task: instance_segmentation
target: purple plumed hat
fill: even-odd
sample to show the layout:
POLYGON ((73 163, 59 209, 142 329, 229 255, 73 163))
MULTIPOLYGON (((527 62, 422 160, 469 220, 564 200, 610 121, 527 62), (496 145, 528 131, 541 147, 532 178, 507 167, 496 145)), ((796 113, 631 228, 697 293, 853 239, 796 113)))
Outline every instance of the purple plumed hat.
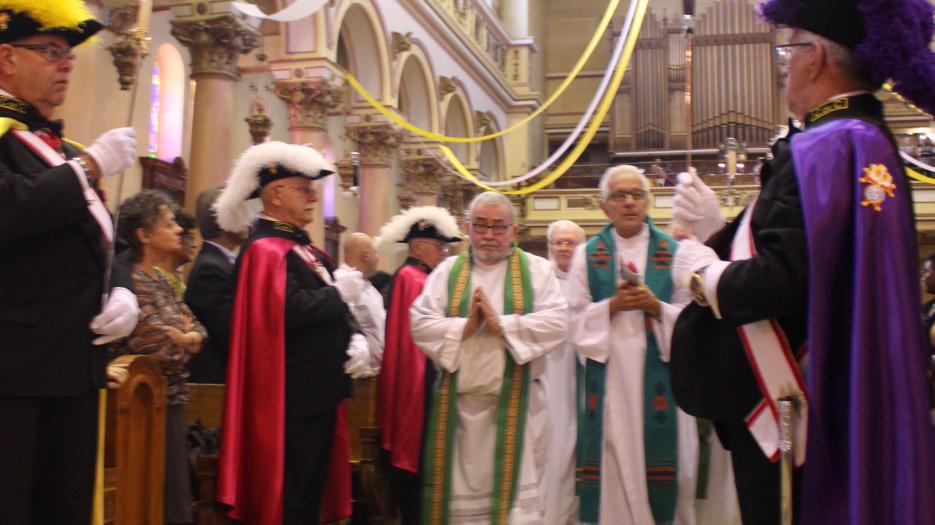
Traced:
POLYGON ((935 54, 929 48, 935 29, 935 8, 926 0, 769 0, 761 5, 761 15, 773 24, 799 28, 825 37, 854 51, 865 65, 870 83, 876 88, 888 80, 893 81, 893 89, 929 114, 935 114, 935 54))

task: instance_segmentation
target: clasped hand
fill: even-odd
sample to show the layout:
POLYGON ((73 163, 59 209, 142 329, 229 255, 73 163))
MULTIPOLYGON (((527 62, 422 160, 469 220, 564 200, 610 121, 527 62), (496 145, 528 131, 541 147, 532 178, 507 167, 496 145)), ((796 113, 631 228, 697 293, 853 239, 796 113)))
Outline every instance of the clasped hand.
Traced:
POLYGON ((490 304, 486 296, 481 288, 477 288, 472 295, 471 300, 470 312, 468 316, 468 321, 465 327, 462 340, 469 338, 479 329, 482 324, 486 324, 487 329, 495 335, 500 336, 503 334, 503 327, 501 322, 499 316, 490 304))
POLYGON ((661 308, 660 302, 649 288, 645 284, 635 285, 625 282, 619 284, 614 295, 610 298, 609 307, 611 317, 621 311, 643 311, 654 318, 658 318, 660 314, 661 308))

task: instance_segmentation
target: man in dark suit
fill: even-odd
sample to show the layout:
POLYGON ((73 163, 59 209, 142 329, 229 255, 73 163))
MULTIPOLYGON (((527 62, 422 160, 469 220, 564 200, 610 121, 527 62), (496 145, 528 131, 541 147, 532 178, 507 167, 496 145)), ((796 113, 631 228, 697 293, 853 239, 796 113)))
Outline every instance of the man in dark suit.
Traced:
POLYGON ((198 319, 208 330, 209 337, 203 348, 188 364, 190 372, 189 382, 197 383, 225 383, 226 377, 231 305, 233 300, 236 251, 244 239, 243 235, 225 231, 218 226, 216 213, 212 208, 221 191, 221 187, 206 190, 198 197, 196 205, 196 217, 203 241, 202 247, 192 267, 184 299, 198 319))
POLYGON ((135 296, 127 290, 127 274, 115 289, 104 282, 106 255, 113 238, 113 225, 106 209, 92 188, 101 176, 115 175, 133 163, 136 145, 133 129, 111 130, 83 151, 61 139, 61 121, 51 121, 55 108, 63 103, 73 57, 71 49, 103 28, 79 0, 52 0, 40 3, 10 5, 0 0, 0 147, 0 474, 0 521, 8 525, 47 523, 85 525, 90 522, 97 427, 98 390, 106 385, 105 368, 107 356, 102 344, 128 335, 137 323, 138 311, 135 296), (102 310, 102 293, 109 289, 109 298, 102 310))
POLYGON ((366 340, 359 332, 347 305, 358 298, 362 276, 355 270, 335 279, 333 264, 327 254, 311 244, 304 227, 311 222, 318 194, 311 181, 332 173, 335 169, 313 148, 274 142, 254 146, 239 159, 216 205, 220 227, 231 232, 254 227, 238 259, 235 295, 232 311, 229 367, 220 458, 218 500, 233 507, 230 517, 249 524, 316 524, 323 514, 327 521, 349 517, 349 464, 345 452, 346 427, 342 418, 343 399, 349 395, 350 383, 344 372, 354 375, 370 363, 366 340), (339 484, 346 493, 322 498, 326 482, 339 484), (341 502, 341 509, 327 508, 341 502), (262 214, 255 213, 261 202, 262 214))
POLYGON ((675 219, 689 225, 697 237, 681 241, 673 266, 673 280, 694 292, 695 302, 683 310, 673 331, 671 365, 673 389, 678 403, 689 414, 714 420, 719 437, 731 454, 743 523, 778 523, 782 514, 780 455, 796 466, 794 490, 783 489, 783 506, 790 505, 799 524, 935 524, 935 501, 926 493, 935 481, 935 439, 929 418, 924 343, 918 321, 919 297, 916 242, 910 187, 880 103, 873 93, 887 80, 924 111, 934 111, 935 55, 927 48, 933 36, 933 6, 925 0, 810 0, 770 0, 762 6, 763 16, 772 23, 790 27, 789 43, 777 46, 777 60, 786 72, 789 110, 803 126, 772 145, 773 159, 762 167, 762 191, 738 219, 725 227, 716 194, 695 176, 680 179, 672 209, 675 219), (793 420, 780 421, 779 399, 795 399, 793 420), (791 448, 780 437, 784 429, 791 430, 791 448))

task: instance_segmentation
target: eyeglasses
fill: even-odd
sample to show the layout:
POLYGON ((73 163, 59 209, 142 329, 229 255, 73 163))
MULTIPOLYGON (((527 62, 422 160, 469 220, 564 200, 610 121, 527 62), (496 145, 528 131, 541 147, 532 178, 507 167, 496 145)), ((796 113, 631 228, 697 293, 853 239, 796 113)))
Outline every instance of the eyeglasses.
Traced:
POLYGON ((426 238, 417 238, 413 239, 427 244, 430 244, 434 246, 444 254, 447 254, 449 251, 449 245, 445 243, 438 240, 426 238))
POLYGON ((307 197, 312 194, 315 193, 315 189, 311 187, 307 186, 286 185, 278 186, 280 188, 289 188, 298 190, 307 197))
POLYGON ((567 247, 574 248, 579 244, 577 242, 568 240, 558 240, 556 241, 550 241, 548 245, 555 247, 567 247))
POLYGON ((796 43, 782 44, 774 46, 774 50, 777 63, 780 67, 787 67, 791 60, 795 47, 809 47, 814 43, 810 42, 805 42, 803 43, 796 43))
POLYGON ((9 44, 13 47, 27 49, 38 53, 51 62, 59 62, 65 59, 69 61, 75 61, 76 55, 71 51, 52 44, 9 44))
POLYGON ((609 195, 609 200, 616 202, 625 202, 629 198, 636 202, 639 202, 645 200, 647 196, 647 192, 643 190, 634 190, 632 191, 617 191, 609 195))
POLYGON ((484 234, 489 231, 496 235, 501 235, 505 234, 512 224, 497 225, 493 225, 480 223, 471 223, 471 227, 476 233, 480 234, 484 234))

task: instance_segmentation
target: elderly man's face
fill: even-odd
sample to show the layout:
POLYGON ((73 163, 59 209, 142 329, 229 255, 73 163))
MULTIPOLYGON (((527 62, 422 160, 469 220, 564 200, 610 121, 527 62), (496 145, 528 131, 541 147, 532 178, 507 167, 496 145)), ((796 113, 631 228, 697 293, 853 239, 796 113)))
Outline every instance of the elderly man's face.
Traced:
POLYGON ((549 241, 549 251, 556 266, 563 272, 568 272, 574 251, 577 246, 582 240, 580 233, 570 228, 564 227, 558 227, 553 231, 549 241))
POLYGON ((512 223, 510 209, 505 205, 495 205, 480 203, 475 206, 472 212, 469 228, 469 236, 474 256, 480 262, 486 264, 494 264, 505 258, 510 252, 516 232, 516 226, 512 223))
POLYGON ((271 206, 277 219, 301 228, 312 222, 314 215, 314 205, 318 200, 317 192, 312 182, 308 178, 296 176, 284 178, 272 183, 271 192, 269 202, 264 201, 265 206, 271 206))
POLYGON ((790 112, 798 119, 804 122, 805 117, 812 108, 809 101, 813 95, 810 91, 812 79, 810 78, 816 47, 821 44, 809 42, 807 34, 799 30, 794 30, 790 38, 790 42, 788 62, 785 67, 788 104, 790 112))
POLYGON ((21 39, 9 44, 0 45, 0 67, 4 80, 4 86, 15 96, 32 105, 45 117, 51 118, 54 108, 64 103, 69 77, 73 67, 70 47, 64 37, 56 35, 37 35, 21 39), (49 59, 50 54, 58 56, 57 60, 49 59))
POLYGON ((601 203, 601 208, 615 227, 618 234, 625 238, 632 237, 640 232, 646 219, 648 207, 648 194, 642 187, 640 175, 626 172, 615 176, 609 181, 608 187, 607 200, 601 203))

